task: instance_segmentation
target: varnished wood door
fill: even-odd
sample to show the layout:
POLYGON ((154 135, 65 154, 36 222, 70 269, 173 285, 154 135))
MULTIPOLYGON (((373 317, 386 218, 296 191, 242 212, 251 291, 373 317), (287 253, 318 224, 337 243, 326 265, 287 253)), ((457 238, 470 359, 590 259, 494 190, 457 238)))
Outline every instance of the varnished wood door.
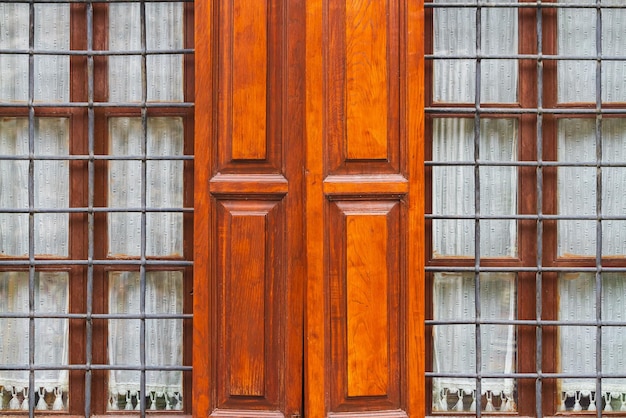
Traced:
POLYGON ((423 357, 423 193, 422 140, 423 125, 422 52, 423 9, 420 0, 239 0, 211 1, 196 2, 196 110, 193 406, 195 416, 286 417, 358 416, 424 416, 423 357))

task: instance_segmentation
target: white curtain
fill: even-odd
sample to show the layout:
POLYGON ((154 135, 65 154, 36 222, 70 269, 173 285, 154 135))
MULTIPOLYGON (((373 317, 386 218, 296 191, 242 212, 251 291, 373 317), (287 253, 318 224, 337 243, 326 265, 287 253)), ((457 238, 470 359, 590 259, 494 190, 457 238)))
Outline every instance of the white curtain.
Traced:
MULTIPOLYGON (((149 160, 147 164, 146 206, 158 208, 183 208, 183 160, 149 160)), ((182 213, 164 212, 148 212, 146 216, 146 256, 182 256, 182 213)), ((137 209, 141 207, 141 174, 142 166, 140 161, 116 160, 109 163, 109 206, 115 208, 132 208, 137 209)), ((154 157, 169 157, 174 158, 183 154, 183 125, 182 118, 176 117, 148 117, 147 138, 147 155, 154 157)), ((110 255, 141 256, 141 216, 139 212, 127 213, 109 213, 109 251, 110 255)), ((110 138, 110 154, 116 156, 140 156, 144 154, 141 118, 111 118, 109 122, 110 138)))
MULTIPOLYGON (((596 216, 596 167, 558 167, 558 202, 559 214, 574 216, 596 216)), ((596 163, 595 119, 579 119, 561 119, 558 124, 558 161, 568 162, 596 163)), ((558 255, 563 256, 596 256, 596 232, 597 222, 593 220, 560 220, 558 224, 558 255)), ((623 216, 626 212, 626 200, 623 195, 626 188, 626 167, 602 167, 602 214, 606 216, 623 216)), ((602 161, 606 163, 626 162, 626 119, 606 118, 601 124, 602 144, 602 161)), ((602 256, 616 256, 626 254, 626 221, 614 220, 604 220, 602 224, 602 256)))
MULTIPOLYGON (((565 55, 591 57, 598 57, 598 51, 596 43, 597 11, 593 8, 580 9, 570 8, 558 8, 558 55, 565 55)), ((558 99, 559 103, 584 102, 596 102, 596 62, 592 60, 559 60, 557 65, 558 69, 558 99)), ((623 56, 626 39, 626 10, 606 8, 602 10, 602 55, 608 57, 623 56)), ((626 61, 607 60, 602 62, 602 88, 601 97, 603 102, 626 102, 626 61)), ((601 6, 622 5, 622 0, 603 0, 601 6)), ((575 3, 581 3, 596 4, 596 0, 576 0, 575 3)), ((575 0, 559 0, 563 3, 573 3, 575 0)))
MULTIPOLYGON (((480 397, 476 393, 476 378, 433 378, 433 411, 475 411, 482 399, 486 400, 485 411, 516 411, 514 398, 515 382, 513 378, 500 378, 482 379, 480 397)), ((472 324, 459 324, 457 325, 437 325, 433 327, 433 364, 434 372, 447 373, 476 373, 476 326, 472 324)), ((475 278, 473 273, 436 273, 434 277, 433 294, 433 319, 442 321, 471 320, 476 318, 475 291, 475 278)), ((514 320, 516 313, 516 278, 514 274, 486 273, 480 275, 481 320, 514 320)), ((511 373, 515 371, 515 328, 511 325, 484 324, 480 326, 482 362, 480 371, 491 373, 511 373)))
MULTIPOLYGON (((34 8, 34 19, 35 23, 34 38, 34 47, 36 51, 68 51, 70 46, 69 23, 69 4, 36 4, 34 8)), ((56 102, 67 102, 69 98, 69 55, 42 55, 34 54, 34 97, 35 101, 56 102)), ((0 11, 0 48, 29 51, 29 4, 21 4, 1 3, 0 11)), ((29 63, 27 54, 1 54, 2 70, 0 74, 0 101, 20 102, 28 101, 29 93, 28 81, 29 63)))
MULTIPOLYGON (((182 366, 182 319, 146 319, 145 327, 146 366, 182 366)), ((183 273, 174 271, 152 271, 146 273, 145 314, 182 314, 182 291, 183 273)), ((140 319, 109 319, 108 323, 109 341, 108 350, 110 365, 140 365, 140 319)), ((182 371, 146 371, 147 406, 151 409, 182 409, 182 371)), ((109 312, 113 314, 120 313, 140 313, 140 276, 138 272, 110 272, 109 277, 109 312)), ((109 409, 139 409, 140 371, 112 370, 109 374, 109 409)))
MULTIPOLYGON (((37 410, 64 410, 67 404, 68 370, 48 370, 35 372, 35 386, 36 394, 29 393, 29 370, 0 370, 0 410, 7 409, 13 410, 28 409, 29 397, 34 395, 37 399, 36 406, 37 410)), ((35 344, 34 361, 35 365, 68 365, 68 320, 56 318, 41 318, 35 320, 35 344)), ((61 272, 36 272, 35 276, 34 297, 35 313, 49 313, 64 314, 68 313, 68 274, 61 272)), ((0 341, 0 364, 9 365, 29 366, 29 318, 0 318, 0 327, 2 334, 0 341)), ((29 305, 29 272, 0 272, 0 312, 27 314, 29 305)))
MULTIPOLYGON (((475 215, 475 198, 474 169, 472 165, 433 166, 433 213, 441 215, 475 215)), ((516 167, 496 166, 483 166, 479 168, 480 184, 480 203, 481 215, 500 216, 517 214, 517 171, 516 167)), ((467 162, 473 165, 474 158, 474 120, 463 118, 438 118, 433 121, 433 162, 467 162)), ((510 163, 517 160, 517 119, 482 119, 480 133, 480 159, 493 162, 510 163)), ((434 257, 449 256, 474 256, 474 219, 446 220, 433 220, 433 253, 434 257)), ((480 220, 480 249, 481 257, 514 257, 517 253, 517 241, 516 222, 512 220, 480 220)))
MULTIPOLYGON (((57 160, 37 160, 34 164, 34 204, 35 208, 60 209, 69 207, 69 161, 57 160)), ((67 256, 69 241, 68 233, 69 218, 67 213, 49 213, 47 214, 35 214, 35 254, 40 255, 67 256)), ((28 209, 28 160, 0 160, 0 208, 28 209)), ((34 129, 34 151, 37 156, 69 155, 69 123, 67 118, 35 118, 34 129)), ((0 213, 0 254, 12 256, 28 256, 28 214, 0 213)), ((28 156, 28 118, 4 118, 0 123, 0 154, 9 155, 28 156)))
MULTIPOLYGON (((434 54, 438 56, 463 55, 471 56, 476 54, 476 9, 465 7, 453 8, 454 3, 467 3, 467 0, 436 0, 433 2, 451 5, 446 9, 434 8, 434 47, 434 54)), ((471 59, 440 59, 434 61, 434 102, 473 103, 475 99, 475 87, 476 61, 471 59)), ((517 8, 494 8, 481 9, 481 54, 517 54, 518 29, 517 8)), ((513 103, 517 101, 518 65, 516 60, 486 59, 481 62, 481 82, 480 101, 484 103, 513 103)), ((486 3, 496 3, 496 0, 490 0, 486 3)))
MULTIPOLYGON (((166 2, 162 3, 145 3, 146 21, 146 47, 150 52, 183 48, 183 3, 166 2)), ((178 54, 151 54, 146 57, 146 67, 147 101, 183 101, 183 57, 178 54)), ((114 51, 141 51, 140 5, 136 3, 110 3, 109 8, 109 50, 114 51)), ((137 102, 142 100, 141 56, 110 56, 109 61, 109 100, 113 102, 137 102)))
MULTIPOLYGON (((596 362, 597 354, 596 350, 597 330, 596 326, 561 326, 559 330, 560 363, 562 372, 576 374, 593 374, 597 372, 596 362)), ((594 321, 596 317, 596 279, 594 273, 566 273, 559 276, 559 320, 594 321)), ((626 274, 604 273, 602 277, 601 317, 605 320, 626 322, 626 274)), ((604 326, 601 332, 602 343, 601 362, 602 372, 617 373, 626 371, 626 333, 624 327, 604 326)), ((561 410, 595 410, 596 386, 596 379, 565 378, 560 380, 561 392, 561 410)), ((603 378, 601 383, 604 411, 626 411, 626 382, 622 379, 603 378)))

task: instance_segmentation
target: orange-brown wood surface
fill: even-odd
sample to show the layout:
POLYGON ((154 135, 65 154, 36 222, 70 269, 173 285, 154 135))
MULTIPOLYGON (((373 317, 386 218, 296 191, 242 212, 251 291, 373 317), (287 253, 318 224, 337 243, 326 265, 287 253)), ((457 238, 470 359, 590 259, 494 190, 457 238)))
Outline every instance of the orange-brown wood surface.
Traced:
POLYGON ((309 417, 419 417, 424 415, 424 267, 423 100, 423 1, 233 0, 196 3, 196 145, 195 170, 193 416, 256 417, 304 416, 309 417))
POLYGON ((193 414, 197 417, 282 417, 302 414, 304 281, 305 277, 303 172, 304 146, 304 1, 254 0, 200 1, 196 6, 196 100, 195 195, 194 289, 193 414))
POLYGON ((307 150, 306 154, 307 290, 306 297, 305 416, 422 417, 425 412, 424 365, 424 300, 423 70, 423 3, 419 1, 343 1, 321 0, 307 2, 306 107, 307 150))
POLYGON ((225 26, 224 30, 233 30, 232 49, 225 51, 225 56, 232 60, 232 84, 231 89, 233 97, 232 110, 232 159, 264 159, 266 155, 266 149, 267 83, 267 2, 263 1, 226 0, 222 4, 234 6, 232 12, 232 29, 225 26))
POLYGON ((345 25, 346 37, 346 94, 347 158, 373 160, 387 158, 388 73, 387 68, 387 1, 347 0, 345 25))
POLYGON ((380 215, 348 214, 346 218, 346 294, 347 304, 346 308, 347 328, 347 397, 368 396, 382 396, 388 394, 389 364, 388 346, 389 348, 388 287, 389 281, 387 269, 388 243, 389 237, 385 217, 380 215))

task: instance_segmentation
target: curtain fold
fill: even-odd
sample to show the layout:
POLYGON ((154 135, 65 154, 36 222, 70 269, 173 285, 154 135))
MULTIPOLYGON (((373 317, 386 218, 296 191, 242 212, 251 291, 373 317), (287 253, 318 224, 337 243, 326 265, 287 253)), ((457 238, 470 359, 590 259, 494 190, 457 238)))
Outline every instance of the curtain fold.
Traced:
MULTIPOLYGON (((597 315, 596 296, 596 279, 594 273, 564 273, 559 276, 559 292, 560 296, 559 313, 559 320, 580 321, 595 321, 597 315)), ((597 357, 596 344, 598 336, 596 326, 561 326, 559 330, 559 347, 561 371, 565 373, 580 374, 595 374, 597 357)), ((604 273, 602 276, 601 319, 611 321, 626 321, 626 275, 617 273, 604 273)), ((613 373, 620 372, 626 369, 626 335, 624 327, 614 326, 603 326, 601 333, 602 344, 601 361, 602 372, 613 373)), ((596 378, 564 378, 559 380, 562 400, 561 410, 578 410, 589 409, 588 403, 596 396, 596 378)), ((601 384, 602 395, 605 404, 604 411, 621 410, 621 400, 626 397, 626 383, 621 379, 603 378, 601 384)))
MULTIPOLYGON (((183 4, 176 2, 164 2, 145 4, 146 22, 146 49, 152 51, 181 49, 184 45, 183 20, 183 4)), ((146 101, 183 102, 183 56, 179 54, 151 54, 146 57, 146 101)), ((109 8, 109 50, 114 51, 141 51, 141 34, 140 5, 136 3, 110 3, 109 8)), ((129 56, 110 56, 109 61, 109 102, 138 102, 142 100, 141 55, 131 55, 129 56)))
MULTIPOLYGON (((68 365, 68 320, 57 318, 37 318, 35 322, 35 354, 35 365, 68 365)), ((61 272, 36 272, 35 276, 34 297, 35 313, 45 313, 68 314, 68 274, 61 272)), ((29 318, 0 318, 0 327, 2 334, 0 341, 0 364, 24 366, 29 365, 29 318)), ((39 395, 38 409, 65 410, 68 386, 68 370, 40 370, 35 372, 35 388, 39 395), (54 398, 51 404, 46 403, 46 393, 54 398)), ((29 298, 29 272, 0 272, 0 312, 28 314, 29 298)), ((29 393, 29 370, 0 370, 0 409, 9 409, 16 410, 28 408, 28 396, 37 396, 29 393)))
MULTIPOLYGON (((434 54, 438 56, 457 55, 476 56, 476 10, 468 7, 454 7, 454 3, 468 3, 463 0, 436 0, 433 2, 449 4, 450 8, 435 8, 433 21, 434 39, 434 54)), ((476 61, 471 59, 439 59, 434 61, 434 101, 448 103, 475 103, 476 61)), ((481 9, 481 53, 490 55, 507 54, 516 54, 518 49, 518 11, 513 8, 490 8, 481 9)), ((484 59, 481 65, 481 81, 480 102, 485 103, 513 103, 517 101, 518 68, 517 60, 493 59, 484 59)), ((496 0, 490 0, 486 2, 495 4, 496 0)))
MULTIPOLYGON (((453 410, 460 411, 475 410, 477 401, 480 405, 483 396, 492 410, 508 411, 515 410, 514 402, 515 380, 510 378, 499 378, 481 379, 481 397, 476 396, 476 378, 433 378, 433 410, 442 411, 453 410), (498 402, 494 404, 494 396, 498 402)), ((434 372, 447 373, 476 373, 476 326, 473 324, 433 325, 434 357, 434 372)), ((433 294, 433 319, 440 321, 468 320, 476 318, 476 299, 475 278, 473 273, 436 273, 434 277, 433 294)), ((516 315, 516 279, 514 274, 484 273, 480 277, 481 320, 514 320, 516 315)), ((515 328, 511 325, 482 324, 480 328, 481 334, 481 371, 491 373, 513 373, 515 369, 515 328)))
MULTIPOLYGON (((183 155, 184 129, 181 117, 152 117, 148 119, 147 138, 147 154, 144 150, 141 118, 110 118, 109 123, 111 156, 140 156, 144 154, 153 157, 175 157, 183 155)), ((183 160, 149 160, 146 164, 146 205, 149 207, 174 209, 183 207, 183 160)), ((182 212, 148 212, 146 216, 146 256, 182 256, 182 212)), ((114 160, 109 163, 109 206, 115 208, 141 208, 142 166, 140 161, 132 160, 114 160)), ((141 256, 141 212, 116 212, 108 214, 109 250, 110 255, 141 256)))
MULTIPOLYGON (((440 215, 473 216, 476 212, 474 207, 475 197, 474 170, 474 119, 456 118, 439 118, 433 120, 433 162, 464 162, 468 165, 438 166, 433 167, 433 213, 440 215)), ((480 211, 481 215, 502 216, 517 214, 517 171, 516 167, 498 166, 483 166, 479 168, 480 184, 480 211)), ((513 119, 481 119, 480 153, 481 160, 505 163, 517 161, 517 121, 513 119)), ((474 219, 435 219, 433 223, 433 253, 435 257, 448 256, 474 257, 474 219)), ((512 257, 517 255, 517 229, 515 220, 494 220, 480 220, 480 249, 481 257, 512 257)))
MULTIPOLYGON (((146 366, 182 366, 182 319, 146 319, 145 327, 146 366)), ((181 272, 159 271, 146 272, 145 314, 182 314, 182 284, 183 276, 181 272)), ((109 319, 108 324, 108 344, 109 364, 114 365, 140 365, 140 319, 109 319)), ((160 401, 164 406, 157 409, 182 409, 182 371, 159 371, 146 371, 146 396, 150 397, 149 408, 156 409, 160 401)), ((109 277, 109 312, 113 314, 132 313, 140 313, 140 300, 141 296, 140 277, 139 272, 110 272, 109 277)), ((112 370, 109 374, 110 409, 135 409, 139 407, 140 372, 131 370, 112 370)))

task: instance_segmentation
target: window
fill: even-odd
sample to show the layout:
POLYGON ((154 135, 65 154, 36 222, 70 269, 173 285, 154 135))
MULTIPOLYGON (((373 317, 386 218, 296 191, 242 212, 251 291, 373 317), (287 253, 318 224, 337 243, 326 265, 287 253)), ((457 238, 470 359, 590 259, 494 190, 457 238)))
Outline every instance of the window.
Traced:
POLYGON ((0 280, 0 411, 60 411, 85 416, 119 410, 167 410, 190 411, 191 357, 193 202, 193 9, 192 2, 0 2, 0 280))
POLYGON ((626 62, 624 52, 626 10, 622 1, 566 0, 548 2, 435 0, 427 5, 426 124, 427 250, 427 319, 429 405, 432 413, 468 412, 503 413, 515 412, 525 416, 577 411, 626 411, 625 359, 626 295, 626 202, 623 191, 626 180, 626 62))

